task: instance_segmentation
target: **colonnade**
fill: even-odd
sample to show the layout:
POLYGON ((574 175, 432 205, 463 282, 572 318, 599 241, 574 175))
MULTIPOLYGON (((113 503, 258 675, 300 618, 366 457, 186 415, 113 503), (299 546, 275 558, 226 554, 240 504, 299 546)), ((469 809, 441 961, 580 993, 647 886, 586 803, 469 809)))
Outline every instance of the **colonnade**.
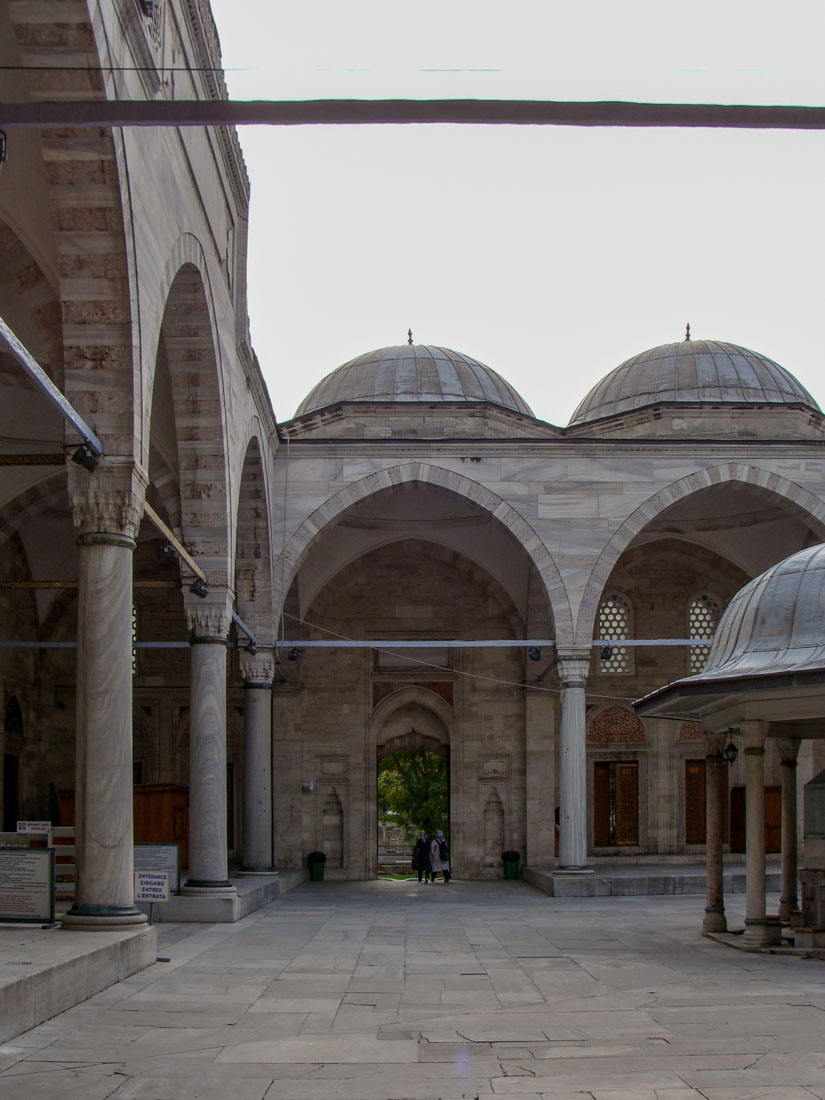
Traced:
MULTIPOLYGON (((140 925, 147 919, 135 905, 133 884, 132 659, 133 555, 147 481, 136 467, 103 466, 90 478, 85 471, 70 470, 70 493, 79 534, 76 785, 77 877, 75 901, 62 923, 71 930, 94 930, 140 925)), ((190 686, 190 742, 189 877, 182 889, 184 893, 229 896, 236 892, 229 879, 226 833, 226 652, 232 608, 230 592, 217 588, 201 600, 184 592, 191 647, 190 686)), ((246 775, 245 805, 255 810, 244 836, 244 866, 259 872, 272 871, 271 760, 271 711, 272 657, 245 655, 242 666, 245 681, 246 775)))
MULTIPOLYGON (((781 768, 781 894, 778 918, 768 916, 766 907, 765 840, 765 747, 770 725, 766 720, 747 720, 731 731, 741 736, 745 755, 746 803, 746 910, 743 943, 751 947, 769 947, 778 933, 778 920, 787 923, 798 908, 797 867, 797 796, 795 774, 800 743, 799 739, 777 739, 781 768)), ((715 933, 728 931, 724 903, 723 864, 725 809, 727 790, 726 763, 722 752, 727 735, 723 733, 706 734, 706 905, 702 932, 715 933)))

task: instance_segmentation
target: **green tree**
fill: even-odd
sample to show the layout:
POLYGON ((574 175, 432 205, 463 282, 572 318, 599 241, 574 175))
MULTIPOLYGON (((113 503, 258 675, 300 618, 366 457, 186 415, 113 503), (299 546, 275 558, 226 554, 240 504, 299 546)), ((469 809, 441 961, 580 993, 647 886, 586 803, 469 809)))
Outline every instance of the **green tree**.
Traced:
POLYGON ((409 841, 423 828, 432 837, 439 828, 446 833, 448 825, 448 782, 446 761, 437 754, 424 749, 404 749, 385 757, 378 765, 378 801, 382 818, 402 826, 409 841), (388 819, 388 812, 395 816, 388 819))

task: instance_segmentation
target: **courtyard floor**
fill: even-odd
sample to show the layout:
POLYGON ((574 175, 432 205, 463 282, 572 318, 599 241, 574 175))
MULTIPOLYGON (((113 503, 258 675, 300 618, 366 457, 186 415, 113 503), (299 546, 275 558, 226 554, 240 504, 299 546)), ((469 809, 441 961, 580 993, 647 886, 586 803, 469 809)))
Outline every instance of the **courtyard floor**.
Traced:
MULTIPOLYGON (((5 1100, 403 1100, 594 1097, 598 1100, 797 1100, 825 1097, 825 961, 741 952, 700 937, 703 898, 694 896, 552 899, 521 882, 436 882, 307 883, 234 925, 160 925, 157 963, 0 1047, 0 1096, 5 1100)), ((727 898, 730 926, 742 921, 743 895, 727 898)))

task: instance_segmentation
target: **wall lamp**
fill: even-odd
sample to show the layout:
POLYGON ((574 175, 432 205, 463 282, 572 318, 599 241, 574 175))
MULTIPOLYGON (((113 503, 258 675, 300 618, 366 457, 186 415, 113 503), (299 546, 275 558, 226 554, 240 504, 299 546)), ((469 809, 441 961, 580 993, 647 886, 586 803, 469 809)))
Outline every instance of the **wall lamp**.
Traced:
POLYGON ((291 647, 288 651, 287 656, 289 661, 296 661, 300 659, 302 655, 302 650, 297 647, 291 647))
POLYGON ((721 753, 722 758, 730 765, 734 763, 738 755, 738 749, 731 739, 729 739, 728 743, 724 750, 721 753))
POLYGON ((83 467, 90 472, 94 472, 99 464, 99 457, 95 455, 87 440, 83 442, 72 455, 72 461, 83 467))
POLYGON ((168 540, 165 543, 157 547, 157 561, 163 564, 170 564, 177 561, 179 557, 178 553, 168 540))
POLYGON ((537 662, 541 660, 542 655, 542 651, 540 647, 533 646, 529 648, 527 652, 529 660, 537 662))
POLYGON ((600 656, 601 660, 606 661, 611 660, 614 653, 613 647, 609 646, 603 646, 600 650, 600 656))
POLYGON ((200 578, 197 578, 190 586, 189 591, 199 598, 205 598, 208 594, 208 590, 205 584, 200 578))

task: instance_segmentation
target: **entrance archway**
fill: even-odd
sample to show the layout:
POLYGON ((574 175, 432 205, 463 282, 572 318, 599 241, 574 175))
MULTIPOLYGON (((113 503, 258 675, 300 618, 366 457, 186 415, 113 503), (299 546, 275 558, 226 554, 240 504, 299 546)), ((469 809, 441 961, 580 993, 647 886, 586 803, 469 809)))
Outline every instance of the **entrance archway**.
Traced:
MULTIPOLYGON (((411 684, 400 688, 380 702, 373 717, 372 732, 375 739, 374 768, 373 834, 375 838, 370 877, 378 877, 381 859, 382 827, 379 803, 379 776, 383 762, 400 754, 401 771, 410 766, 410 754, 422 754, 430 759, 429 771, 442 789, 445 805, 438 823, 432 822, 432 828, 443 828, 453 847, 454 804, 450 794, 455 791, 456 752, 452 751, 453 716, 451 707, 430 688, 420 684, 411 684)), ((410 852, 418 829, 428 826, 424 822, 410 819, 406 833, 391 835, 385 827, 382 835, 390 842, 382 846, 395 850, 391 860, 404 861, 403 868, 408 870, 410 852)))
POLYGON ((377 747, 377 792, 378 814, 377 855, 378 874, 401 873, 409 870, 409 853, 420 830, 426 830, 431 839, 438 829, 449 835, 450 813, 449 745, 436 736, 424 734, 413 728, 406 733, 389 738, 377 747))

